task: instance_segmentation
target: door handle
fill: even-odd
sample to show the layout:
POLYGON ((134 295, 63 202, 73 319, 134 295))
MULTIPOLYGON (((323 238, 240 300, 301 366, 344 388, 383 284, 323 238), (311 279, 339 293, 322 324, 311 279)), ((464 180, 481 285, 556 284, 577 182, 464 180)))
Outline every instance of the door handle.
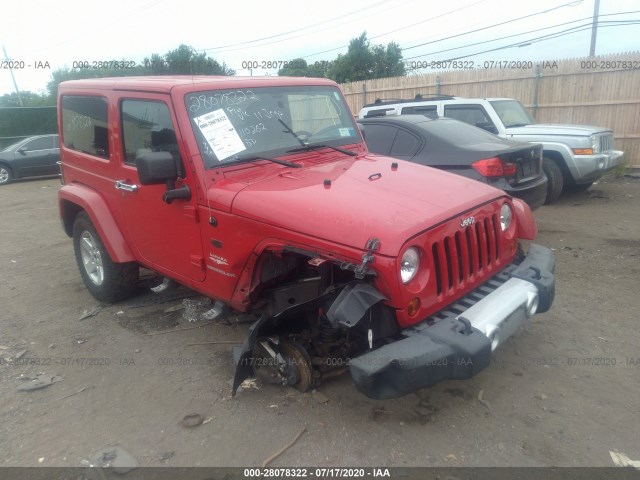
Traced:
POLYGON ((134 184, 128 184, 124 182, 126 181, 120 180, 116 180, 115 183, 115 188, 119 190, 123 190, 129 192, 137 192, 138 188, 138 186, 134 184))

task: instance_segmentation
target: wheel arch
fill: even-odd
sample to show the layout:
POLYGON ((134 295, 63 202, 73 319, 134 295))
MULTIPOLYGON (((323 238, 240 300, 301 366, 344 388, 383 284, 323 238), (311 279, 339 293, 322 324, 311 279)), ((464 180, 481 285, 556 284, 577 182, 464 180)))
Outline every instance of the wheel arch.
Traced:
POLYGON ((17 178, 14 170, 8 163, 4 161, 0 161, 0 167, 3 167, 7 169, 9 173, 10 177, 10 182, 11 180, 11 179, 15 179, 17 178))
POLYGON ((85 211, 90 218, 114 262, 121 263, 137 261, 132 251, 121 232, 105 200, 95 191, 85 186, 74 184, 62 186, 58 195, 60 217, 65 232, 70 238, 73 234, 73 225, 78 212, 85 211))
POLYGON ((553 149, 545 145, 543 148, 543 157, 549 158, 549 159, 554 161, 561 171, 565 179, 569 182, 573 181, 574 177, 570 169, 565 157, 561 151, 553 149))

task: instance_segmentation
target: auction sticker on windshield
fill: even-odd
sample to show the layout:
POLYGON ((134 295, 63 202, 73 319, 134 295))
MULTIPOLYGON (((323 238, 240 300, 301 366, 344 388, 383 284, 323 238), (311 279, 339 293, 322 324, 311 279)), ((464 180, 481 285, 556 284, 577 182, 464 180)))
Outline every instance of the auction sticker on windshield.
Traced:
POLYGON ((219 161, 221 161, 247 149, 223 109, 219 109, 194 118, 194 120, 219 161))

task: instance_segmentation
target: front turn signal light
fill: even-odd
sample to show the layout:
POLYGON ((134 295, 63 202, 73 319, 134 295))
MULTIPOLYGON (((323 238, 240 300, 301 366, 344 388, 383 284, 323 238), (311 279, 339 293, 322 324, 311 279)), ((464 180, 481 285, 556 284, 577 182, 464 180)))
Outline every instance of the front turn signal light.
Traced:
POLYGON ((577 155, 593 155, 593 149, 591 148, 574 148, 576 149, 572 149, 574 154, 577 155))
POLYGON ((418 312, 421 306, 421 302, 419 298, 418 297, 414 297, 409 303, 407 307, 407 312, 410 317, 411 317, 415 316, 418 312))

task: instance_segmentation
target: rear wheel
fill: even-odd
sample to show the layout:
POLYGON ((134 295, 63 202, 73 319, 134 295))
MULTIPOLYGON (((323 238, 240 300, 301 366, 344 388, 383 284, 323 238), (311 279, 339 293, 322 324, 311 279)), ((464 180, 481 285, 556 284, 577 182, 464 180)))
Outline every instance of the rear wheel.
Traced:
POLYGON ((562 172, 558 165, 551 158, 543 157, 543 169, 548 179, 547 190, 547 196, 544 204, 550 204, 556 200, 562 192, 563 186, 564 184, 562 172))
POLYGON ((101 301, 112 303, 125 299, 136 290, 138 280, 139 268, 136 263, 115 263, 111 258, 87 213, 82 211, 76 216, 73 227, 73 240, 76 259, 80 272, 86 287, 95 298, 101 301))
POLYGON ((2 165, 0 163, 0 185, 3 185, 8 183, 12 180, 13 176, 11 171, 8 166, 2 165))

